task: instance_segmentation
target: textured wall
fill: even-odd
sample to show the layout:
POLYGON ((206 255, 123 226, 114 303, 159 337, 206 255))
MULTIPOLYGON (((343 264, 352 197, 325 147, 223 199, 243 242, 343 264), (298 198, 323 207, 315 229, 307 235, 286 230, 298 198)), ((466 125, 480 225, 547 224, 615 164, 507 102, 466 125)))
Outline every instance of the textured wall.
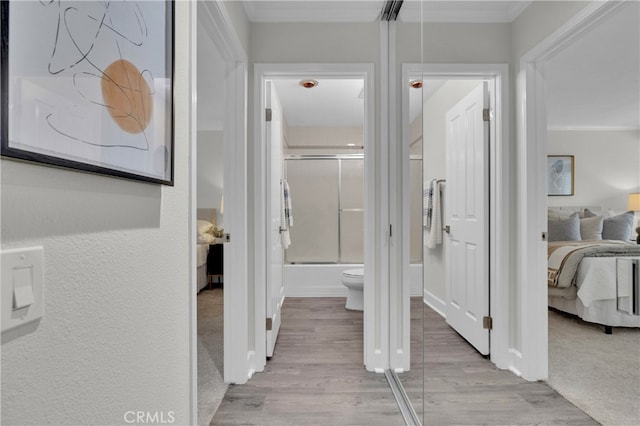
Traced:
POLYGON ((171 411, 177 424, 189 423, 189 338, 188 315, 189 298, 188 225, 188 155, 189 151, 188 116, 188 36, 189 26, 186 2, 176 2, 175 149, 175 187, 166 187, 1 159, 1 211, 2 249, 43 245, 45 258, 44 317, 36 326, 2 335, 2 425, 126 424, 124 416, 127 410, 161 412, 167 420, 171 411))

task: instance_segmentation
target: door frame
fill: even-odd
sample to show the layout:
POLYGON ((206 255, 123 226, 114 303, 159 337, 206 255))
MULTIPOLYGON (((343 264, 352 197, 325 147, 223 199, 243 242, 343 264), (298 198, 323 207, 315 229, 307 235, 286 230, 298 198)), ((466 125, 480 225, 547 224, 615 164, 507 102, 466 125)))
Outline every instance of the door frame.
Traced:
POLYGON ((520 313, 516 334, 519 338, 520 346, 518 350, 513 350, 512 369, 527 380, 544 380, 548 378, 548 287, 539 284, 546 281, 547 259, 547 243, 541 239, 541 233, 547 231, 546 157, 547 153, 547 139, 545 79, 545 65, 548 60, 611 12, 625 3, 609 1, 604 2, 592 2, 546 38, 520 58, 517 85, 518 124, 517 129, 517 171, 514 175, 518 181, 517 213, 518 269, 516 282, 520 284, 513 311, 520 313))
POLYGON ((268 177, 266 163, 267 155, 264 141, 265 129, 264 113, 265 109, 264 82, 269 79, 290 78, 302 79, 311 76, 317 78, 360 78, 364 80, 365 99, 364 109, 365 195, 365 244, 364 323, 364 363, 368 370, 372 370, 371 361, 379 352, 379 348, 375 347, 376 335, 380 326, 375 320, 379 314, 375 304, 375 296, 376 272, 375 268, 376 214, 375 206, 376 192, 375 182, 376 174, 374 73, 374 65, 366 63, 292 63, 288 64, 266 63, 255 63, 254 68, 254 114, 253 133, 254 159, 253 168, 254 174, 253 221, 255 242, 254 247, 254 295, 252 308, 255 313, 253 320, 254 334, 248 338, 254 343, 256 360, 256 371, 262 371, 266 364, 266 332, 265 328, 266 308, 266 263, 267 255, 266 236, 269 231, 265 218, 267 217, 265 183, 268 177))
MULTIPOLYGON (((490 359, 500 369, 510 369, 510 292, 509 268, 510 244, 509 238, 510 192, 510 182, 509 178, 511 170, 509 136, 509 72, 507 64, 488 64, 406 63, 402 65, 403 82, 417 75, 426 78, 490 80, 490 107, 494 112, 494 118, 490 123, 490 137, 489 167, 490 171, 489 192, 489 270, 490 314, 493 319, 493 327, 490 333, 490 359)), ((403 84, 402 164, 405 171, 409 168, 409 143, 408 138, 409 120, 409 84, 403 84)), ((410 259, 409 254, 409 209, 403 209, 403 219, 402 240, 406 247, 403 251, 402 265, 405 276, 409 276, 410 259)), ((424 294, 424 302, 431 306, 442 315, 444 302, 424 294)), ((403 190, 403 206, 409 206, 408 191, 403 190)), ((408 311, 402 314, 408 322, 408 311)), ((402 284, 408 286, 407 280, 402 284)))
POLYGON ((248 380, 251 362, 251 352, 246 340, 233 338, 238 335, 247 333, 248 321, 248 272, 247 191, 247 139, 246 120, 247 67, 248 59, 225 5, 221 2, 190 3, 191 30, 190 34, 191 70, 189 90, 191 94, 190 131, 191 148, 189 158, 190 177, 189 190, 190 215, 189 219, 191 232, 189 236, 191 269, 189 318, 190 340, 191 413, 192 423, 196 423, 197 412, 197 297, 195 267, 197 192, 197 88, 197 32, 199 24, 203 26, 225 60, 227 89, 225 99, 224 162, 234 167, 225 167, 223 192, 227 211, 232 213, 225 222, 225 228, 232 236, 232 242, 225 245, 224 267, 225 273, 225 282, 234 284, 225 286, 224 297, 224 381, 228 383, 244 383, 248 380))

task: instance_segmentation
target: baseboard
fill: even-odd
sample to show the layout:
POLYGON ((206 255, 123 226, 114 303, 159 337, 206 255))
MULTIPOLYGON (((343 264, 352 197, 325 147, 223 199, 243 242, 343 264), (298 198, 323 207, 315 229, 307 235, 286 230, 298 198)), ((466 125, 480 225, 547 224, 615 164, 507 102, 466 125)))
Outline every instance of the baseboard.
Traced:
POLYGON ((446 309, 446 302, 436 296, 432 293, 427 290, 424 290, 424 302, 435 311, 444 318, 447 318, 445 313, 446 309))
POLYGON ((522 363, 522 356, 521 352, 511 347, 508 352, 510 356, 510 365, 508 369, 510 371, 519 377, 522 377, 521 367, 522 363))

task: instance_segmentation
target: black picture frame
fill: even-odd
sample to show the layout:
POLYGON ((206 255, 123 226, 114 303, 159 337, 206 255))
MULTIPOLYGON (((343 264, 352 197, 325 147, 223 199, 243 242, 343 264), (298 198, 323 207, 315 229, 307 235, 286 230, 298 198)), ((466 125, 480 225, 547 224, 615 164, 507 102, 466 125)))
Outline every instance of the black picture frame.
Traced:
POLYGON ((0 1, 1 41, 0 155, 8 158, 170 186, 174 186, 174 2, 170 0, 140 1, 59 1, 53 2, 0 1))

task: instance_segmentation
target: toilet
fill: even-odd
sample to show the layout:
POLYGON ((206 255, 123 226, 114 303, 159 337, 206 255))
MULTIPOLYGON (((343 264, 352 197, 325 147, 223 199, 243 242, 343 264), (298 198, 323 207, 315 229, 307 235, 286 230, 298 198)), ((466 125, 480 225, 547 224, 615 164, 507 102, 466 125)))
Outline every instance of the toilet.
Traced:
POLYGON ((347 288, 348 293, 345 308, 351 310, 363 311, 363 296, 364 274, 364 269, 353 269, 344 271, 342 275, 342 282, 347 288))

